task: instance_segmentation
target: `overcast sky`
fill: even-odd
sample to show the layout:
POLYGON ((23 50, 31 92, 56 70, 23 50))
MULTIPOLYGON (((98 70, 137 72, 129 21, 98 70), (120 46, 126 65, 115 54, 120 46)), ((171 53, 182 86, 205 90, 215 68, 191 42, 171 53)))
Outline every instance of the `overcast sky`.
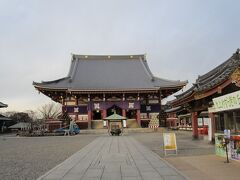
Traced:
POLYGON ((188 80, 190 85, 194 82, 198 75, 204 74, 230 57, 240 46, 240 17, 239 13, 240 1, 236 0, 164 0, 83 0, 0 0, 0 101, 10 105, 6 110, 24 111, 28 109, 36 109, 52 100, 37 92, 32 85, 32 81, 52 80, 66 76, 70 65, 71 53, 80 54, 147 54, 148 63, 153 74, 160 77, 175 80, 188 80))

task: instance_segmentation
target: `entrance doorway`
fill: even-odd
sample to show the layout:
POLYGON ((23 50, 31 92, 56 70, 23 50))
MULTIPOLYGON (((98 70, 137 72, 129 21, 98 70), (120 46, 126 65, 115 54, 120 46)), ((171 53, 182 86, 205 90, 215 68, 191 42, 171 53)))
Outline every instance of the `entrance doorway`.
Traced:
POLYGON ((114 112, 115 110, 116 114, 121 115, 122 115, 122 109, 119 107, 115 105, 114 105, 108 109, 107 110, 107 116, 109 116, 115 113, 114 112))
POLYGON ((101 111, 93 111, 93 120, 98 120, 102 119, 101 111))
POLYGON ((127 110, 126 115, 127 118, 130 119, 136 119, 136 110, 127 110))

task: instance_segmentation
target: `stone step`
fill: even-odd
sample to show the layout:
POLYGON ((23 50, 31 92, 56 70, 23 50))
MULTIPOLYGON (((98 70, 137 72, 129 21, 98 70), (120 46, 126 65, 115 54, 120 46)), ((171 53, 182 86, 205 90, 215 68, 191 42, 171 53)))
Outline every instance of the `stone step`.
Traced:
MULTIPOLYGON (((166 131, 165 128, 158 128, 154 130, 155 129, 147 128, 124 128, 124 133, 145 133, 150 132, 148 133, 153 132, 162 132, 166 131)), ((85 130, 80 130, 80 134, 108 134, 108 129, 83 129, 85 130)))

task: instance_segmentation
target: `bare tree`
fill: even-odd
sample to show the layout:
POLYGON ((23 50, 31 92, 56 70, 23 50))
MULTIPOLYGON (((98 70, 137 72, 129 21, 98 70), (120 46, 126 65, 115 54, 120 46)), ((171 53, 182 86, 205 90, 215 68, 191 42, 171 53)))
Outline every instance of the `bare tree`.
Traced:
POLYGON ((17 112, 13 113, 8 117, 17 122, 31 122, 32 120, 30 116, 29 117, 28 113, 24 112, 17 112))
POLYGON ((37 111, 30 110, 26 110, 25 112, 25 114, 26 112, 31 119, 31 123, 30 121, 31 125, 32 130, 33 128, 38 129, 42 129, 44 125, 45 120, 41 118, 41 114, 37 111))
POLYGON ((61 110, 61 105, 56 104, 52 103, 48 104, 47 104, 43 106, 39 109, 40 115, 41 113, 41 118, 44 119, 57 119, 60 114, 61 116, 62 111, 61 110))

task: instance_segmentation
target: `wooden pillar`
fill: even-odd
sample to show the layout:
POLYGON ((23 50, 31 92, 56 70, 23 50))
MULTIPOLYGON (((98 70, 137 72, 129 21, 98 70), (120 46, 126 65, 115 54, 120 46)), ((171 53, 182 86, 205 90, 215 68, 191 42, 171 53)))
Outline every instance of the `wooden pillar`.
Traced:
POLYGON ((102 111, 102 117, 103 119, 107 117, 107 110, 105 109, 103 110, 102 111))
POLYGON ((209 123, 211 124, 209 128, 212 128, 210 129, 211 133, 211 138, 210 136, 211 140, 212 141, 213 141, 215 137, 216 130, 216 126, 214 114, 213 113, 209 113, 208 116, 209 116, 209 120, 210 122, 209 123))
POLYGON ((102 117, 103 123, 106 122, 106 126, 104 126, 104 128, 108 128, 108 122, 105 120, 103 119, 107 117, 107 110, 105 109, 101 111, 101 115, 102 117))
POLYGON ((78 113, 75 113, 75 121, 79 120, 78 119, 78 113))
POLYGON ((234 131, 236 134, 237 132, 237 121, 236 117, 237 115, 235 111, 233 113, 233 121, 234 125, 233 123, 234 131))
MULTIPOLYGON (((125 117, 126 117, 126 109, 122 109, 122 116, 125 117)), ((124 103, 125 99, 125 94, 123 92, 122 96, 122 100, 124 103)))
POLYGON ((141 123, 140 114, 140 109, 137 109, 136 118, 137 122, 139 126, 140 127, 141 127, 141 123))
POLYGON ((192 119, 192 126, 193 136, 192 134, 193 138, 194 139, 198 139, 198 113, 197 112, 193 112, 191 113, 192 119))
MULTIPOLYGON (((126 117, 126 109, 122 109, 122 116, 126 117)), ((124 103, 125 99, 125 94, 123 92, 122 96, 122 100, 124 103)))
MULTIPOLYGON (((122 116, 125 117, 126 117, 126 109, 122 109, 122 116)), ((126 129, 128 127, 127 124, 127 120, 126 123, 126 129)))
POLYGON ((230 129, 229 124, 229 118, 227 113, 225 111, 224 114, 224 129, 230 129))
MULTIPOLYGON (((149 97, 147 95, 146 101, 146 105, 149 105, 149 97)), ((147 111, 146 115, 147 113, 147 119, 151 118, 149 116, 149 112, 147 111)))
POLYGON ((122 109, 122 116, 125 117, 126 117, 126 110, 124 109, 122 109))
MULTIPOLYGON (((75 121, 79 120, 78 119, 78 116, 79 112, 78 110, 75 114, 75 121)), ((75 104, 78 108, 78 99, 75 95, 75 104)))
POLYGON ((62 100, 62 105, 65 106, 65 101, 64 97, 61 96, 62 100))
MULTIPOLYGON (((162 124, 161 123, 161 113, 162 109, 161 104, 161 96, 162 92, 161 94, 161 89, 159 89, 159 104, 160 108, 159 113, 159 128, 162 124)), ((166 120, 165 122, 165 128, 166 126, 166 120)))
POLYGON ((89 104, 88 115, 88 129, 91 129, 92 113, 90 106, 91 98, 90 99, 90 94, 88 94, 88 104, 89 102, 88 106, 89 104))
POLYGON ((91 125, 92 117, 92 111, 90 110, 88 110, 88 129, 91 129, 91 125))
MULTIPOLYGON (((102 112, 102 119, 106 118, 107 116, 107 109, 103 109, 102 112)), ((106 100, 106 97, 104 93, 103 95, 103 100, 104 104, 106 100)), ((108 127, 108 122, 106 126, 108 127)))
POLYGON ((176 127, 177 126, 177 122, 175 121, 177 121, 177 117, 176 113, 173 113, 173 118, 174 118, 173 122, 173 126, 176 127))

